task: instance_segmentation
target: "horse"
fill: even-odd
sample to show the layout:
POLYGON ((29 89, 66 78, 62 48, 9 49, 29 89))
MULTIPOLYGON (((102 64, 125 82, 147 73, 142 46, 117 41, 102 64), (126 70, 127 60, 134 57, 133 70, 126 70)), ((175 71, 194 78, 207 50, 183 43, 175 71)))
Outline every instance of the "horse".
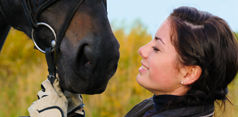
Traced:
POLYGON ((107 86, 108 82, 115 73, 117 68, 120 55, 119 50, 119 43, 112 31, 107 15, 107 7, 106 0, 0 0, 0 49, 1 49, 11 27, 25 33, 28 37, 32 39, 35 45, 35 48, 44 53, 48 53, 50 56, 49 66, 53 67, 58 70, 53 71, 53 76, 57 73, 60 83, 60 87, 65 90, 75 93, 88 94, 98 94, 104 92, 107 86))

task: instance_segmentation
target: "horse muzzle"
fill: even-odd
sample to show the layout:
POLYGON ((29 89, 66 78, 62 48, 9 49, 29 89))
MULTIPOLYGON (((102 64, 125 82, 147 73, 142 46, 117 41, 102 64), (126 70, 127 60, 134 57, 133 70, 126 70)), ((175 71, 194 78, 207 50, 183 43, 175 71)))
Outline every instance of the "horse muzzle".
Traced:
POLYGON ((79 41, 75 47, 66 45, 73 45, 68 43, 66 38, 62 44, 62 55, 60 55, 59 60, 58 66, 59 76, 61 81, 60 83, 63 88, 72 92, 84 94, 95 94, 102 93, 106 88, 107 84, 110 79, 115 73, 117 68, 118 62, 120 56, 119 49, 119 43, 113 35, 107 36, 102 37, 94 35, 89 35, 79 41), (67 71, 62 73, 61 71, 67 71))

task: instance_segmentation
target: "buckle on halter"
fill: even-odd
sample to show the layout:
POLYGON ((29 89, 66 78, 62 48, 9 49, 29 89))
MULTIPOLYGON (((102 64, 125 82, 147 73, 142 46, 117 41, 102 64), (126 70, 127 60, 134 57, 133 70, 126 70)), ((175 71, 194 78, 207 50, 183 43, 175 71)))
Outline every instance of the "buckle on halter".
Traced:
POLYGON ((48 78, 55 78, 55 76, 53 75, 47 75, 48 78))
POLYGON ((53 84, 56 78, 54 75, 47 75, 48 79, 51 83, 52 84, 53 84))

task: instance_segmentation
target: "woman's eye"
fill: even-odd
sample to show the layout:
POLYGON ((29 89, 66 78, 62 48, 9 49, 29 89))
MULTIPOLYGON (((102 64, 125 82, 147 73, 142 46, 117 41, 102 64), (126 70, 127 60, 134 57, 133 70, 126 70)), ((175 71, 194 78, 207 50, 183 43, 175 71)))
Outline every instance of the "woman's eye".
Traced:
POLYGON ((161 51, 159 49, 154 46, 151 47, 156 51, 161 51))

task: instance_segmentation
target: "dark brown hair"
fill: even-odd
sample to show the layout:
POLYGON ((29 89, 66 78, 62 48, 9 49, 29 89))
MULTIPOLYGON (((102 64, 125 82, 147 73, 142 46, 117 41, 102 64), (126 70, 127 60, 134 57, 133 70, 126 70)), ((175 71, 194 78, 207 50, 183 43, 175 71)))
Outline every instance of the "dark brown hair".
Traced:
POLYGON ((176 104, 186 104, 186 106, 204 105, 208 103, 213 103, 217 100, 221 100, 224 104, 227 98, 226 96, 228 92, 227 86, 235 77, 237 73, 238 69, 238 46, 237 41, 235 35, 228 25, 223 19, 213 15, 207 12, 200 11, 195 8, 189 7, 180 7, 173 10, 168 19, 170 20, 171 24, 171 41, 179 55, 178 58, 179 63, 185 66, 197 65, 202 68, 202 73, 200 77, 197 81, 187 87, 191 87, 185 95, 180 97, 176 102, 170 102, 165 109, 175 108, 176 104))

